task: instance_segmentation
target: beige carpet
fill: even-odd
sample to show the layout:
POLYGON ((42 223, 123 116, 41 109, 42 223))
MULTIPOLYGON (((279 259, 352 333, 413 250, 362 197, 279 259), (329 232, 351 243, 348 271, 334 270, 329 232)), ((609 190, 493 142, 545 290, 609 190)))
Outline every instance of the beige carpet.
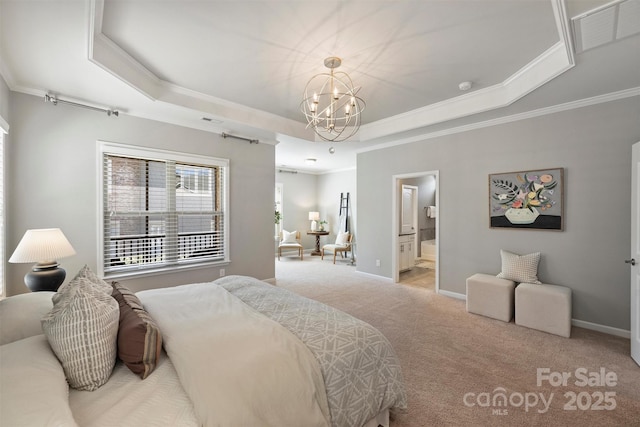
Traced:
POLYGON ((640 369, 629 356, 629 340, 579 328, 573 328, 572 338, 568 339, 467 313, 464 301, 434 294, 432 286, 416 279, 415 271, 409 276, 413 284, 397 284, 359 273, 345 261, 333 265, 330 260, 320 261, 319 257, 305 256, 304 261, 287 257, 276 263, 276 285, 343 310, 375 326, 385 334, 395 348, 402 365, 408 394, 409 412, 392 420, 392 427, 421 426, 640 426, 640 369), (553 379, 565 372, 570 374, 565 385, 544 381, 537 386, 537 368, 547 369, 553 379), (611 377, 607 386, 596 385, 602 368, 608 376, 617 376, 614 386, 611 377), (583 368, 592 385, 581 385, 583 368), (503 407, 500 400, 492 400, 501 393, 508 397, 503 407))

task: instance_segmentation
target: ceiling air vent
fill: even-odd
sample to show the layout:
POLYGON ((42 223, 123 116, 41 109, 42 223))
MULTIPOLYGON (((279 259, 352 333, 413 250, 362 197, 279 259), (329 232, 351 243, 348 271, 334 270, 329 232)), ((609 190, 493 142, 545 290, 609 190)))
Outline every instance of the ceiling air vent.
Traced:
POLYGON ((618 0, 573 18, 572 19, 576 49, 576 54, 635 34, 640 33, 640 0, 618 0))

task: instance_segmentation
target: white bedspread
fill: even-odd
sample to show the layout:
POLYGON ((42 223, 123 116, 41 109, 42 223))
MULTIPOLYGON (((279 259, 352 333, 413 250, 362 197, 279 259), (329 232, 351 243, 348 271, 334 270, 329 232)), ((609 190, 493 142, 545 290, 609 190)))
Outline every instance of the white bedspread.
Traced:
POLYGON ((165 349, 171 359, 186 392, 194 406, 196 415, 204 426, 298 426, 303 419, 305 426, 330 426, 330 418, 323 378, 317 362, 307 347, 290 332, 277 323, 260 314, 220 287, 209 283, 150 290, 136 293, 162 330, 165 349))

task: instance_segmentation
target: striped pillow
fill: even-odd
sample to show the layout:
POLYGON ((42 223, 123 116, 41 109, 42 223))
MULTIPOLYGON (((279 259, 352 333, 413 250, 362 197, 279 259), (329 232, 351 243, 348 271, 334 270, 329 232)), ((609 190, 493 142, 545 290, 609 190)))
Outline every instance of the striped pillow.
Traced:
POLYGON ((538 266, 541 256, 540 252, 533 253, 525 255, 519 255, 506 251, 502 250, 500 251, 502 262, 502 271, 496 277, 514 281, 520 283, 527 283, 540 284, 537 275, 538 266))
POLYGON ((52 298, 54 305, 51 311, 42 318, 42 327, 51 347, 61 363, 70 386, 75 389, 93 391, 108 381, 116 361, 116 342, 118 330, 119 309, 116 301, 85 276, 79 274, 60 292, 55 293, 52 298))
POLYGON ((155 369, 161 353, 162 345, 162 338, 159 328, 155 322, 144 308, 137 296, 131 290, 116 282, 112 282, 113 290, 112 296, 118 302, 120 309, 120 324, 118 334, 118 344, 117 348, 118 356, 132 372, 144 379, 155 369))
MULTIPOLYGON (((102 290, 105 293, 109 295, 111 294, 112 290, 111 286, 106 282, 98 277, 88 266, 89 265, 84 265, 75 276, 74 280, 85 280, 92 284, 95 287, 102 290)), ((58 292, 64 292, 65 288, 73 284, 75 281, 71 281, 66 283, 59 287, 58 292)))

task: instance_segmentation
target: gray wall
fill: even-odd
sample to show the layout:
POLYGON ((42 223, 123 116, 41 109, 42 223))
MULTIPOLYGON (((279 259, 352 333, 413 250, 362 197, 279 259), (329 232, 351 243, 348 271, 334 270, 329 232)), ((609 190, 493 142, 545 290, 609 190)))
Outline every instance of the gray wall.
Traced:
POLYGON ((283 184, 283 198, 284 210, 283 227, 288 231, 297 230, 301 231, 301 240, 305 249, 312 250, 315 246, 315 236, 306 236, 305 232, 310 229, 310 222, 308 218, 308 211, 319 211, 321 220, 329 222, 330 235, 321 236, 321 244, 334 242, 338 231, 339 224, 338 217, 340 193, 350 193, 351 230, 355 235, 356 225, 356 170, 351 170, 317 175, 300 172, 296 174, 276 172, 276 183, 283 184))
POLYGON ((309 211, 317 211, 317 179, 316 175, 301 173, 294 174, 285 172, 276 172, 276 183, 281 183, 283 187, 283 212, 282 225, 284 230, 290 231, 300 231, 301 235, 301 243, 305 249, 312 249, 315 245, 315 237, 306 234, 306 231, 310 230, 310 222, 308 218, 309 211))
POLYGON ((630 244, 631 145, 640 140, 640 98, 635 97, 621 100, 379 150, 361 153, 357 156, 358 227, 358 270, 391 278, 392 230, 392 175, 439 170, 440 282, 440 289, 465 294, 465 279, 476 272, 499 273, 501 264, 499 250, 503 249, 522 254, 539 251, 543 254, 538 274, 541 281, 570 287, 573 291, 573 319, 629 330, 630 320, 630 270, 623 260, 629 256, 630 244), (488 174, 495 173, 556 167, 565 167, 565 230, 561 232, 489 229, 488 213, 488 174), (382 261, 380 268, 375 266, 376 258, 382 261))
MULTIPOLYGON (((7 149, 7 255, 11 254, 27 228, 60 227, 76 250, 78 255, 60 260, 67 273, 67 281, 86 263, 95 271, 97 266, 97 238, 99 230, 97 206, 99 191, 98 186, 96 141, 101 140, 198 154, 230 159, 230 264, 224 267, 227 274, 241 274, 266 279, 274 277, 273 246, 273 216, 275 147, 267 144, 250 144, 222 139, 220 135, 123 115, 117 118, 102 113, 65 105, 54 106, 37 97, 10 92, 10 138, 7 149)), ((135 290, 194 282, 209 281, 219 277, 219 266, 121 281, 135 290)), ((24 264, 7 264, 7 296, 27 292, 22 279, 31 266, 24 264)))
POLYGON ((350 217, 349 228, 354 237, 354 243, 357 237, 357 223, 356 218, 357 202, 356 169, 350 170, 318 175, 318 207, 322 218, 329 222, 328 230, 331 234, 323 238, 328 243, 334 242, 337 235, 340 230, 339 216, 340 204, 340 196, 342 192, 344 196, 349 192, 349 213, 350 217))

